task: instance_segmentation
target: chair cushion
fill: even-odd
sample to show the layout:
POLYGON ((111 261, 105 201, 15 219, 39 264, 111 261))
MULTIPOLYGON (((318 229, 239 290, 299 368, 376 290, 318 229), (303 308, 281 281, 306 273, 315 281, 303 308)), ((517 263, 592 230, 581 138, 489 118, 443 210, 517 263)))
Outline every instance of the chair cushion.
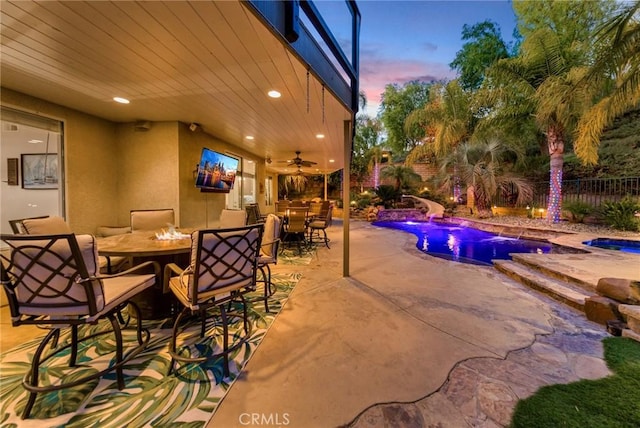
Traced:
POLYGON ((91 317, 89 317, 89 321, 96 319, 113 309, 118 305, 125 302, 141 292, 155 284, 155 274, 134 274, 132 275, 126 275, 110 278, 106 278, 102 280, 104 293, 104 305, 98 313, 91 317))
MULTIPOLYGON (((263 242, 268 243, 273 242, 279 238, 280 230, 280 221, 279 217, 273 214, 268 214, 265 223, 265 227, 263 237, 263 242)), ((261 252, 268 257, 272 256, 275 250, 275 243, 270 244, 261 246, 261 252)))
POLYGON ((173 209, 163 209, 161 210, 133 210, 130 212, 131 220, 131 230, 134 231, 142 230, 147 231, 153 230, 158 231, 163 228, 166 228, 175 224, 175 218, 173 209))
POLYGON ((70 228, 63 218, 56 216, 51 216, 51 217, 27 219, 23 220, 24 227, 28 234, 63 234, 72 232, 70 228))
POLYGON ((196 303, 192 305, 191 298, 191 284, 193 280, 193 274, 185 274, 170 278, 169 287, 184 306, 186 306, 193 310, 197 309, 199 304, 210 301, 213 297, 217 300, 223 301, 231 296, 231 292, 238 287, 229 287, 221 289, 211 290, 211 291, 198 294, 198 299, 196 303))
MULTIPOLYGON (((198 281, 198 293, 204 293, 214 289, 229 290, 239 289, 251 286, 253 282, 253 265, 244 258, 237 255, 240 253, 244 253, 250 244, 244 238, 245 233, 241 231, 237 238, 233 237, 228 240, 238 251, 226 251, 230 248, 227 243, 219 244, 220 238, 213 234, 205 235, 201 249, 198 249, 199 231, 193 231, 192 236, 192 242, 190 267, 192 272, 195 271, 196 259, 200 259, 200 269, 198 281), (208 253, 217 245, 216 253, 226 255, 222 258, 223 263, 219 263, 212 257, 208 257, 208 253), (224 262, 229 263, 239 270, 241 274, 226 275, 230 271, 224 262)), ((187 298, 191 298, 193 275, 186 275, 182 275, 188 283, 187 287, 187 298)), ((248 237, 250 241, 260 232, 256 229, 250 232, 248 237)), ((227 234, 234 235, 234 231, 227 234)), ((215 291, 218 293, 223 291, 215 291)))
POLYGON ((96 230, 96 236, 101 237, 107 237, 112 236, 129 233, 131 232, 131 226, 98 226, 96 230))
POLYGON ((241 227, 245 225, 247 219, 247 215, 245 210, 233 210, 223 209, 221 213, 220 222, 220 228, 228 228, 241 227))
MULTIPOLYGON (((83 284, 74 281, 75 270, 68 265, 63 267, 64 260, 70 259, 71 251, 67 240, 60 240, 50 247, 50 253, 45 253, 39 260, 39 264, 29 267, 29 272, 19 284, 16 289, 16 297, 20 303, 19 308, 20 313, 25 315, 80 316, 89 314, 88 297, 83 284), (34 295, 34 290, 39 290, 38 294, 34 295), (48 286, 41 288, 44 282, 48 286), (58 274, 52 273, 59 270, 58 274)), ((96 240, 92 235, 77 235, 76 239, 89 276, 95 276, 99 268, 96 240)), ((30 256, 48 244, 49 240, 25 241, 18 245, 19 250, 14 253, 15 270, 17 274, 23 271, 31 260, 30 256)), ((102 309, 105 303, 102 284, 99 280, 95 280, 90 283, 96 299, 96 305, 98 312, 102 309)))

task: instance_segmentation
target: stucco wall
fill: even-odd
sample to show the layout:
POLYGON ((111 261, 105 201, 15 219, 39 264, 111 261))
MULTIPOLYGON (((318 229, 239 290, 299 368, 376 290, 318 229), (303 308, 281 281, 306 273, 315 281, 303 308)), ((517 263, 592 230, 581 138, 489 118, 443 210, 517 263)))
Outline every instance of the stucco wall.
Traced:
POLYGON ((90 115, 16 92, 2 88, 2 105, 63 121, 64 125, 64 154, 66 201, 65 211, 67 222, 76 233, 94 233, 97 225, 109 225, 117 222, 117 214, 113 207, 117 205, 117 179, 114 173, 117 169, 116 142, 114 123, 90 115))
POLYGON ((176 216, 176 224, 181 224, 178 194, 178 122, 153 122, 148 131, 136 131, 134 123, 123 123, 116 126, 117 153, 118 197, 119 203, 117 207, 119 225, 128 225, 130 221, 130 209, 151 209, 174 208, 176 216))
MULTIPOLYGON (((220 217, 221 210, 225 208, 226 200, 225 194, 209 193, 202 193, 195 186, 194 171, 200 159, 201 152, 203 147, 253 160, 256 164, 256 176, 257 184, 264 183, 265 175, 265 167, 264 162, 241 147, 230 144, 216 138, 202 131, 191 132, 186 124, 179 123, 179 176, 177 180, 179 188, 179 202, 181 214, 181 226, 191 228, 215 227, 220 217)), ((257 198, 262 211, 267 212, 264 203, 264 194, 258 193, 257 198)))
MULTIPOLYGON (((136 131, 134 123, 115 123, 2 88, 2 105, 64 121, 64 143, 66 218, 73 231, 77 233, 94 233, 98 225, 129 225, 129 210, 135 209, 173 208, 176 213, 176 223, 184 228, 214 227, 225 204, 225 194, 203 194, 195 186, 194 171, 203 147, 253 160, 256 164, 257 189, 264 183, 266 170, 264 161, 243 148, 218 139, 202 131, 191 132, 186 124, 178 122, 152 122, 149 131, 136 131)), ((270 212, 264 204, 264 194, 258 191, 257 198, 263 212, 270 212)))

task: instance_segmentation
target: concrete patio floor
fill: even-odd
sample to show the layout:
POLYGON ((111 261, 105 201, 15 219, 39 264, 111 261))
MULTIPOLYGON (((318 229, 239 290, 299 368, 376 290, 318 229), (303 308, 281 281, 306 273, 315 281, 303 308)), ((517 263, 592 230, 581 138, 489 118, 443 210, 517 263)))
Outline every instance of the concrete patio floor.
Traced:
MULTIPOLYGON (((309 266, 277 266, 278 271, 299 270, 304 275, 258 349, 247 364, 207 426, 215 427, 270 426, 324 427, 352 426, 357 427, 498 427, 508 425, 517 400, 527 397, 543 385, 572 382, 583 378, 596 379, 610 374, 602 358, 601 339, 608 335, 603 326, 588 321, 581 312, 558 303, 507 278, 494 269, 451 262, 425 255, 415 250, 415 236, 393 230, 377 228, 365 222, 351 222, 351 278, 342 278, 342 229, 339 223, 330 228, 331 249, 320 248, 309 266)), ((592 260, 590 264, 595 276, 600 268, 592 260)), ((580 261, 585 269, 589 266, 588 256, 580 261)))
MULTIPOLYGON (((351 221, 351 278, 342 278, 342 226, 338 218, 328 230, 332 249, 320 247, 309 266, 276 265, 276 272, 301 272, 303 276, 263 340, 220 405, 206 427, 288 426, 297 427, 498 427, 508 425, 516 402, 534 393, 540 386, 608 376, 609 372, 602 358, 601 340, 608 335, 603 326, 588 321, 581 312, 557 302, 506 277, 492 267, 469 266, 432 257, 415 250, 415 236, 357 221, 351 221)), ((605 273, 640 278, 640 257, 610 252, 549 258, 595 281, 605 273)), ((11 328, 7 307, 2 307, 0 348, 5 350, 43 331, 26 327, 11 328)), ((572 236, 575 243, 590 237, 572 236)))

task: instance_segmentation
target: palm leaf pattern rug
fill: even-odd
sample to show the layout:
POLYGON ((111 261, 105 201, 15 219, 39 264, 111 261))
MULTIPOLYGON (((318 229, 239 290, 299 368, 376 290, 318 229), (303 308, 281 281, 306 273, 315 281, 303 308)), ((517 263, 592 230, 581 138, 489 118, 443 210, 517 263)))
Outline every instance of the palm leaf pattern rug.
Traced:
MULTIPOLYGON (((28 396, 22 385, 22 380, 29 367, 31 357, 42 338, 32 340, 0 355, 0 427, 102 427, 176 427, 197 428, 205 425, 259 344, 301 277, 301 273, 274 273, 272 279, 276 292, 269 300, 270 313, 265 313, 263 301, 256 300, 248 304, 251 332, 250 338, 230 355, 230 377, 223 380, 223 360, 219 358, 200 364, 190 364, 166 376, 170 361, 168 345, 172 330, 172 319, 144 321, 151 334, 151 338, 146 349, 124 367, 125 387, 122 391, 118 390, 114 372, 88 383, 59 391, 38 394, 36 402, 28 420, 20 420, 28 396)), ((67 366, 69 353, 62 352, 49 360, 41 373, 41 384, 49 384, 63 377, 68 382, 74 377, 86 375, 87 371, 96 371, 111 361, 115 347, 111 335, 104 335, 95 340, 81 343, 78 352, 78 367, 71 370, 67 366)), ((186 342, 197 348, 199 353, 221 349, 221 327, 219 317, 210 317, 204 339, 199 339, 199 321, 186 331, 186 342)), ((241 317, 230 318, 229 332, 236 338, 243 335, 241 317)), ((123 334, 125 346, 135 344, 135 329, 124 329, 123 334)), ((109 321, 83 329, 86 334, 110 327, 109 321)), ((69 341, 69 332, 61 334, 60 345, 69 341)), ((261 296, 263 292, 259 285, 253 297, 261 296)), ((252 294, 247 295, 247 300, 251 300, 252 294)))

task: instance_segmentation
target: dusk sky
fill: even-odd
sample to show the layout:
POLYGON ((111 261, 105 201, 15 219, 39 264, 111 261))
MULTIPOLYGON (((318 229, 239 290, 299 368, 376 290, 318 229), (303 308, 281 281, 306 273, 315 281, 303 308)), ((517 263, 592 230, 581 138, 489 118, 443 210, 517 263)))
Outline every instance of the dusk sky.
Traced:
MULTIPOLYGON (((512 41, 512 34, 516 24, 516 19, 511 2, 506 0, 448 1, 435 1, 429 0, 403 1, 359 0, 358 5, 362 19, 360 38, 360 89, 366 93, 368 103, 366 113, 374 117, 378 109, 380 96, 386 84, 393 83, 403 84, 412 80, 421 80, 426 81, 455 78, 455 73, 448 66, 462 46, 461 32, 464 24, 472 25, 488 19, 500 25, 503 39, 508 42, 512 41)), ((320 1, 320 10, 328 6, 330 2, 320 1)))

